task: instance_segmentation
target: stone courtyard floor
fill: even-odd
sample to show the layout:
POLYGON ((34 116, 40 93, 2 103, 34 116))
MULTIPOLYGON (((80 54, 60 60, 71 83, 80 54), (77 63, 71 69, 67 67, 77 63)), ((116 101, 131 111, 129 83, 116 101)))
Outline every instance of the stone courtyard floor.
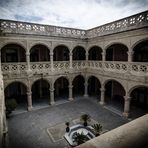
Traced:
POLYGON ((65 103, 47 107, 29 112, 26 112, 18 114, 13 115, 8 118, 9 138, 9 142, 10 148, 63 148, 67 148, 71 147, 69 145, 63 137, 63 133, 65 130, 65 121, 69 121, 71 125, 78 122, 81 115, 85 113, 89 114, 93 120, 91 121, 96 121, 100 123, 103 127, 103 129, 108 130, 114 129, 115 128, 128 122, 127 120, 116 114, 102 107, 97 101, 90 98, 81 98, 70 102, 65 102, 65 103))

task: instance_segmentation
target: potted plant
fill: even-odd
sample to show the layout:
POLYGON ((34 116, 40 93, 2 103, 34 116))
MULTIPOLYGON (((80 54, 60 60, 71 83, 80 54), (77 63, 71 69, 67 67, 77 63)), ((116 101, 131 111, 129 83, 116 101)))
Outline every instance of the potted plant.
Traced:
POLYGON ((87 122, 91 121, 90 117, 91 119, 90 115, 86 114, 84 114, 81 116, 81 120, 85 123, 82 124, 86 127, 87 126, 87 122))
POLYGON ((16 106, 17 108, 17 103, 15 99, 7 99, 5 103, 6 107, 6 115, 7 117, 11 114, 14 109, 15 111, 16 106))
POLYGON ((70 131, 69 124, 71 123, 67 122, 65 123, 66 127, 66 132, 69 132, 70 131))
POLYGON ((87 141, 88 139, 89 141, 88 137, 83 134, 83 132, 81 133, 77 133, 77 132, 73 135, 72 139, 73 137, 73 142, 74 142, 78 143, 76 144, 79 145, 87 141))
POLYGON ((92 125, 92 126, 94 130, 96 138, 98 135, 99 137, 101 130, 102 132, 102 128, 101 124, 96 124, 92 125))

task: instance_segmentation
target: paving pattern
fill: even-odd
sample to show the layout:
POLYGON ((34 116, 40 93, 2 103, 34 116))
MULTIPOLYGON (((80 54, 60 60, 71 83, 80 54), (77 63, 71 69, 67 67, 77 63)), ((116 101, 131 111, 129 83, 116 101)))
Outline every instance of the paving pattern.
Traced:
POLYGON ((8 119, 9 135, 9 141, 10 147, 17 148, 66 148, 70 147, 66 141, 65 139, 59 140, 61 141, 53 142, 53 141, 49 135, 47 129, 61 123, 65 123, 67 121, 71 121, 76 119, 84 113, 85 113, 89 114, 92 118, 102 124, 103 128, 106 129, 111 130, 127 122, 129 122, 120 116, 102 107, 99 103, 94 100, 90 98, 84 99, 86 98, 81 98, 73 101, 62 104, 51 106, 44 108, 32 111, 33 112, 25 112, 20 114, 14 115, 13 115, 8 119))

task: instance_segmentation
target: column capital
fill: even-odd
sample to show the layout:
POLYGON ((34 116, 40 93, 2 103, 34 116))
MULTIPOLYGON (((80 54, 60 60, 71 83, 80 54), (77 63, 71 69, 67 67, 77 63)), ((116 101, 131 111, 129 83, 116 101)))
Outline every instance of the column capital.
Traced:
POLYGON ((53 52, 50 52, 50 56, 53 56, 53 52))
POLYGON ((129 55, 133 55, 134 53, 134 51, 127 51, 128 56, 129 55))
POLYGON ((131 99, 131 97, 129 96, 124 96, 124 100, 126 101, 130 101, 131 99))
POLYGON ((50 90, 50 92, 54 92, 54 90, 56 89, 52 88, 48 90, 50 90))
POLYGON ((101 92, 105 92, 105 88, 100 88, 100 90, 101 92))
POLYGON ((28 91, 27 94, 29 96, 33 95, 32 94, 32 92, 28 91))
POLYGON ((69 85, 68 88, 72 89, 73 87, 73 85, 69 85))

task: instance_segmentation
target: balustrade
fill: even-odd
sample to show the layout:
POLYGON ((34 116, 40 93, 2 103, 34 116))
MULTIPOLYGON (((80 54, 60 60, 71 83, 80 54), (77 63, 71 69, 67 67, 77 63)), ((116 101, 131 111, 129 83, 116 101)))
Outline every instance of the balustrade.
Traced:
MULTIPOLYGON (((101 62, 103 61, 73 61, 72 64, 72 68, 70 68, 70 62, 68 61, 54 61, 53 64, 54 72, 63 71, 74 70, 74 71, 78 70, 82 70, 87 68, 90 69, 109 72, 120 73, 127 73, 127 72, 133 75, 137 75, 141 76, 146 75, 148 74, 148 63, 130 62, 131 63, 127 62, 109 61, 101 62)), ((3 74, 16 73, 25 73, 27 70, 27 63, 23 62, 19 63, 2 63, 2 70, 3 74)), ((51 71, 51 66, 50 62, 30 62, 30 66, 32 74, 33 73, 38 72, 38 73, 42 73, 51 71)))

